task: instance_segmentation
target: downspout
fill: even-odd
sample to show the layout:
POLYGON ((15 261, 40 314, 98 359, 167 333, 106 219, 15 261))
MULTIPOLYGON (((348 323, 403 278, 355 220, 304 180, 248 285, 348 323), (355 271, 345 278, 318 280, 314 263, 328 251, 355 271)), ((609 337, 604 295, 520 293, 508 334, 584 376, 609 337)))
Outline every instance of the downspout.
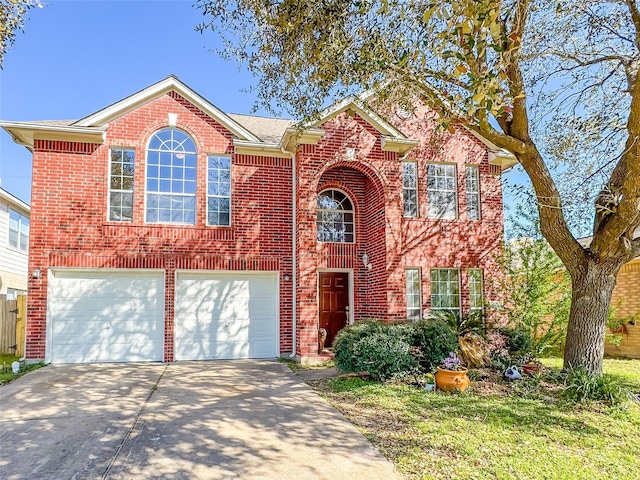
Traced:
POLYGON ((292 280, 293 284, 292 289, 292 351, 288 358, 294 358, 296 354, 297 328, 297 251, 296 247, 297 243, 297 230, 296 226, 297 204, 297 194, 296 159, 296 153, 288 152, 284 147, 280 147, 283 154, 289 154, 292 162, 292 280))

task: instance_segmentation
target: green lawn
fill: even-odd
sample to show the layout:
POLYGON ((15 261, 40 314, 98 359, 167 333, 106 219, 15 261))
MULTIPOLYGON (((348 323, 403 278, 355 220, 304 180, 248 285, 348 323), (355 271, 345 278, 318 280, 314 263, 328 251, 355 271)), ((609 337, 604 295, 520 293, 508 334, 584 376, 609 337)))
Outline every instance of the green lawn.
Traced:
POLYGON ((12 362, 18 361, 18 357, 12 355, 4 354, 0 354, 0 386, 5 384, 23 375, 28 372, 44 366, 45 365, 41 363, 25 365, 23 363, 20 370, 18 374, 13 374, 11 367, 12 362))
MULTIPOLYGON (((464 394, 426 393, 414 386, 399 384, 382 385, 358 379, 326 379, 312 385, 364 433, 397 467, 407 478, 416 479, 637 479, 640 468, 640 405, 631 402, 623 406, 609 407, 601 404, 577 405, 559 399, 552 387, 540 388, 534 380, 517 383, 516 393, 509 384, 494 389, 484 384, 472 384, 472 389, 464 394)), ((636 392, 640 392, 640 361, 605 360, 605 371, 619 378, 636 392)), ((543 362, 549 366, 560 367, 560 360, 550 359, 543 362)))

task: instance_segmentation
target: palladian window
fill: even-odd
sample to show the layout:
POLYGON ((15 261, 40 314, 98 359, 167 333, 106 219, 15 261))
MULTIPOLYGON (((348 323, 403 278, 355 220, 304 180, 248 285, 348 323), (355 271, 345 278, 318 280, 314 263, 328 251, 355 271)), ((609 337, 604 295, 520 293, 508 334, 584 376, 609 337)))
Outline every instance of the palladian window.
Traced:
POLYGON ((354 243, 354 216, 353 205, 350 199, 343 193, 337 190, 327 190, 320 193, 317 198, 317 241, 324 242, 354 243))
POLYGON ((164 129, 155 133, 150 140, 147 152, 146 209, 146 221, 152 223, 195 224, 196 166, 197 155, 195 143, 188 135, 178 129, 164 129))

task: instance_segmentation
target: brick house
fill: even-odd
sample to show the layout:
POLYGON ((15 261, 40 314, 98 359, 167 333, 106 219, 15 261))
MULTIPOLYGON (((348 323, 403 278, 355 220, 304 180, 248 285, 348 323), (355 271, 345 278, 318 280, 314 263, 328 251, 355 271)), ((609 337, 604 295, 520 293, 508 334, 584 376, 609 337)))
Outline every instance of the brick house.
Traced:
POLYGON ((500 248, 503 228, 501 172, 515 163, 514 157, 462 128, 446 134, 436 132, 427 110, 419 110, 412 119, 403 111, 385 120, 352 96, 324 111, 316 122, 297 128, 292 121, 225 113, 171 75, 164 80, 80 120, 65 122, 1 122, 14 140, 33 151, 29 292, 26 358, 57 363, 120 361, 167 361, 224 358, 261 358, 290 355, 305 363, 318 358, 318 326, 327 328, 327 345, 345 324, 369 317, 397 320, 419 317, 426 309, 447 308, 469 311, 497 300, 484 279, 496 274, 494 255, 500 248))
MULTIPOLYGON (((622 328, 622 337, 619 345, 606 343, 605 348, 605 354, 612 356, 620 356, 634 358, 640 358, 640 297, 638 293, 640 282, 640 256, 621 267, 616 280, 616 285, 613 292, 611 304, 616 308, 615 313, 617 317, 626 319, 630 318, 622 328)), ((635 231, 634 238, 640 237, 640 227, 635 231)))

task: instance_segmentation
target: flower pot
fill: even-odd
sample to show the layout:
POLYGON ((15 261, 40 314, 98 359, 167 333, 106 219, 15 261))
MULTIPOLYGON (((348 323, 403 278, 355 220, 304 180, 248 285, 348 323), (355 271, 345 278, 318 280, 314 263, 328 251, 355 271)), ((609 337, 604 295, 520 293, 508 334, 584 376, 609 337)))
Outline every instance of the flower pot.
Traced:
POLYGON ((470 380, 467 375, 467 369, 456 371, 447 370, 437 367, 437 372, 435 375, 435 379, 438 389, 445 391, 457 391, 464 392, 470 384, 470 380))
POLYGON ((542 365, 539 363, 529 363, 521 365, 521 370, 525 373, 530 376, 533 376, 539 373, 542 369, 542 365))

